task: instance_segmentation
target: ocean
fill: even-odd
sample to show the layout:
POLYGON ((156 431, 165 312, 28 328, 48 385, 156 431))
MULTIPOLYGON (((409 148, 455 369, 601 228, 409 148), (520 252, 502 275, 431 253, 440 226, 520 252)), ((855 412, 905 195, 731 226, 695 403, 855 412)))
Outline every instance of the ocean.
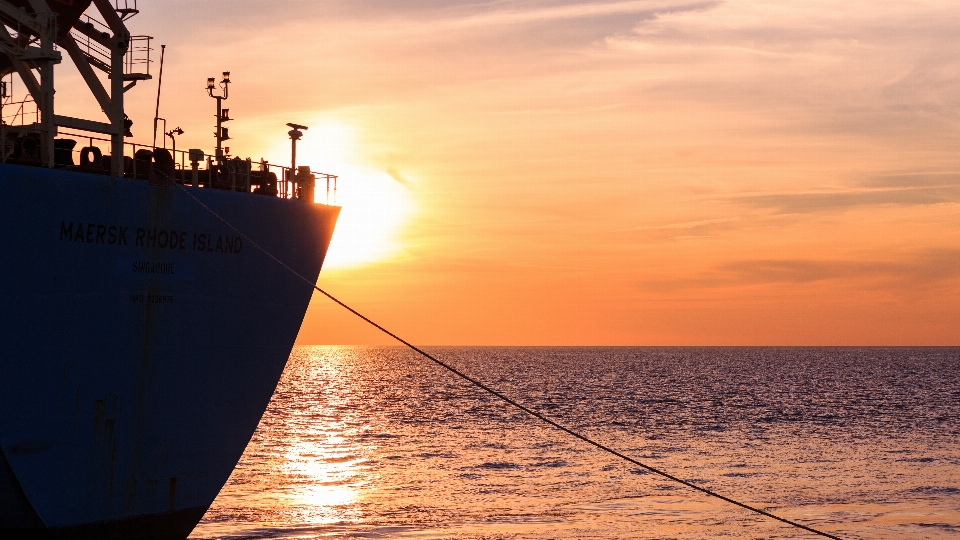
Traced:
MULTIPOLYGON (((846 539, 960 539, 960 348, 692 348, 452 347, 428 349, 431 353, 545 415, 634 458, 719 493, 846 539)), ((239 465, 191 538, 448 538, 463 539, 634 538, 638 539, 809 538, 818 537, 709 497, 606 454, 525 415, 406 350, 386 347, 301 347, 294 350, 278 389, 239 465)))

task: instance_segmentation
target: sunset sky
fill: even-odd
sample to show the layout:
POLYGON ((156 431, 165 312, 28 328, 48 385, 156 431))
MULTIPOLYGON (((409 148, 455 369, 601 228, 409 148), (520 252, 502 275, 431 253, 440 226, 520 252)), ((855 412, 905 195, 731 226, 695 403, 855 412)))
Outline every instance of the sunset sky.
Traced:
MULTIPOLYGON (((215 102, 204 93, 205 78, 231 71, 231 148, 234 154, 288 163, 287 121, 308 124, 299 162, 341 176, 338 202, 345 208, 319 285, 416 344, 646 345, 959 344, 960 307, 960 5, 955 2, 819 1, 492 1, 144 0, 130 30, 167 45, 160 115, 186 131, 176 145, 212 151, 215 102)), ((299 337, 299 344, 390 343, 323 297, 314 297, 299 337)), ((126 94, 137 140, 150 142, 157 78, 126 94)), ((74 91, 81 81, 67 61, 58 72, 58 107, 63 114, 79 114, 94 101, 74 91)))

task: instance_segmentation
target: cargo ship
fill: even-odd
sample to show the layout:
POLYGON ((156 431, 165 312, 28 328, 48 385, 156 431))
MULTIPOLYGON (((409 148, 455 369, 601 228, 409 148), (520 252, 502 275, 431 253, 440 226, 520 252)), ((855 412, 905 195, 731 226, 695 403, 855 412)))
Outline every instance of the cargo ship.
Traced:
MULTIPOLYGON (((315 202, 318 175, 292 161, 289 167, 231 157, 225 148, 227 109, 220 108, 231 79, 208 80, 207 93, 217 99, 216 152, 129 144, 130 122, 123 110, 123 94, 149 77, 149 37, 131 35, 126 25, 137 10, 134 0, 0 0, 0 75, 20 80, 27 99, 14 103, 4 79, 4 122, 0 127, 0 413, 0 538, 183 539, 190 534, 227 480, 255 430, 279 380, 307 309, 340 209, 335 205, 315 202), (92 118, 72 118, 54 113, 54 73, 68 55, 102 109, 92 118)), ((293 149, 304 127, 292 124, 293 149)))

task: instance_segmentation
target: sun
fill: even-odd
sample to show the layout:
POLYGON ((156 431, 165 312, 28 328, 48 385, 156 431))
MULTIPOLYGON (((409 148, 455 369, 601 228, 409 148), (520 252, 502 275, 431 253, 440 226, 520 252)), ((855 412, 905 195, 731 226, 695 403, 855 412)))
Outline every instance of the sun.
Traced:
POLYGON ((406 188, 400 185, 389 174, 356 166, 343 164, 337 170, 339 174, 336 202, 342 209, 324 264, 325 268, 346 267, 386 259, 399 252, 401 246, 397 237, 410 211, 411 206, 406 188))
MULTIPOLYGON (((357 150, 357 132, 351 125, 334 121, 322 121, 310 126, 297 145, 298 165, 309 165, 313 171, 338 175, 336 193, 331 186, 329 203, 343 207, 324 264, 325 269, 350 267, 387 259, 400 253, 399 234, 413 212, 413 202, 409 188, 402 184, 390 174, 364 163, 357 150)), ((318 203, 326 202, 326 183, 318 178, 316 197, 318 203)), ((274 148, 272 155, 290 155, 288 144, 274 148)))

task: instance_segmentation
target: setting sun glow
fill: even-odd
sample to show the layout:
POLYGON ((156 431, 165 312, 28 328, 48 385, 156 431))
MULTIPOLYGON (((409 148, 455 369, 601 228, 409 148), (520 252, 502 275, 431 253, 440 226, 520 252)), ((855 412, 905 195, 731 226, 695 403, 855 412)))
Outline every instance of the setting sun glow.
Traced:
MULTIPOLYGON (((422 342, 450 344, 710 344, 955 344, 960 313, 960 177, 957 43, 956 2, 878 3, 614 1, 584 2, 271 2, 267 22, 260 3, 239 0, 225 11, 220 2, 191 4, 190 25, 175 17, 137 17, 138 32, 168 39, 160 115, 184 130, 176 146, 212 150, 212 101, 202 88, 207 76, 231 70, 231 146, 236 155, 283 165, 291 163, 287 121, 310 126, 298 144, 298 164, 339 177, 336 204, 343 208, 319 279, 329 291, 422 342), (298 36, 294 50, 277 57, 278 36, 298 36), (216 30, 202 27, 205 20, 223 20, 216 30)), ((298 343, 381 343, 380 338, 315 301, 304 321, 298 343)), ((150 134, 159 80, 143 81, 124 98, 138 138, 150 134)), ((79 116, 97 100, 73 103, 56 95, 61 114, 79 116)), ((84 84, 80 73, 58 72, 58 86, 84 84)), ((326 202, 322 181, 315 200, 326 202)))
POLYGON ((343 207, 324 265, 325 268, 341 268, 386 259, 401 250, 396 237, 405 221, 411 212, 412 204, 407 190, 386 173, 350 164, 342 164, 336 169, 340 172, 337 195, 337 204, 343 207))
MULTIPOLYGON (((347 124, 334 121, 319 121, 307 131, 304 137, 298 144, 298 164, 310 165, 314 172, 325 172, 338 175, 336 190, 330 185, 329 203, 343 207, 323 268, 344 268, 387 259, 397 254, 402 249, 396 238, 413 211, 413 202, 408 188, 386 172, 364 163, 358 151, 357 131, 347 124)), ((326 185, 318 178, 316 201, 321 203, 327 202, 326 185)), ((289 146, 277 145, 271 155, 289 155, 289 146)))

